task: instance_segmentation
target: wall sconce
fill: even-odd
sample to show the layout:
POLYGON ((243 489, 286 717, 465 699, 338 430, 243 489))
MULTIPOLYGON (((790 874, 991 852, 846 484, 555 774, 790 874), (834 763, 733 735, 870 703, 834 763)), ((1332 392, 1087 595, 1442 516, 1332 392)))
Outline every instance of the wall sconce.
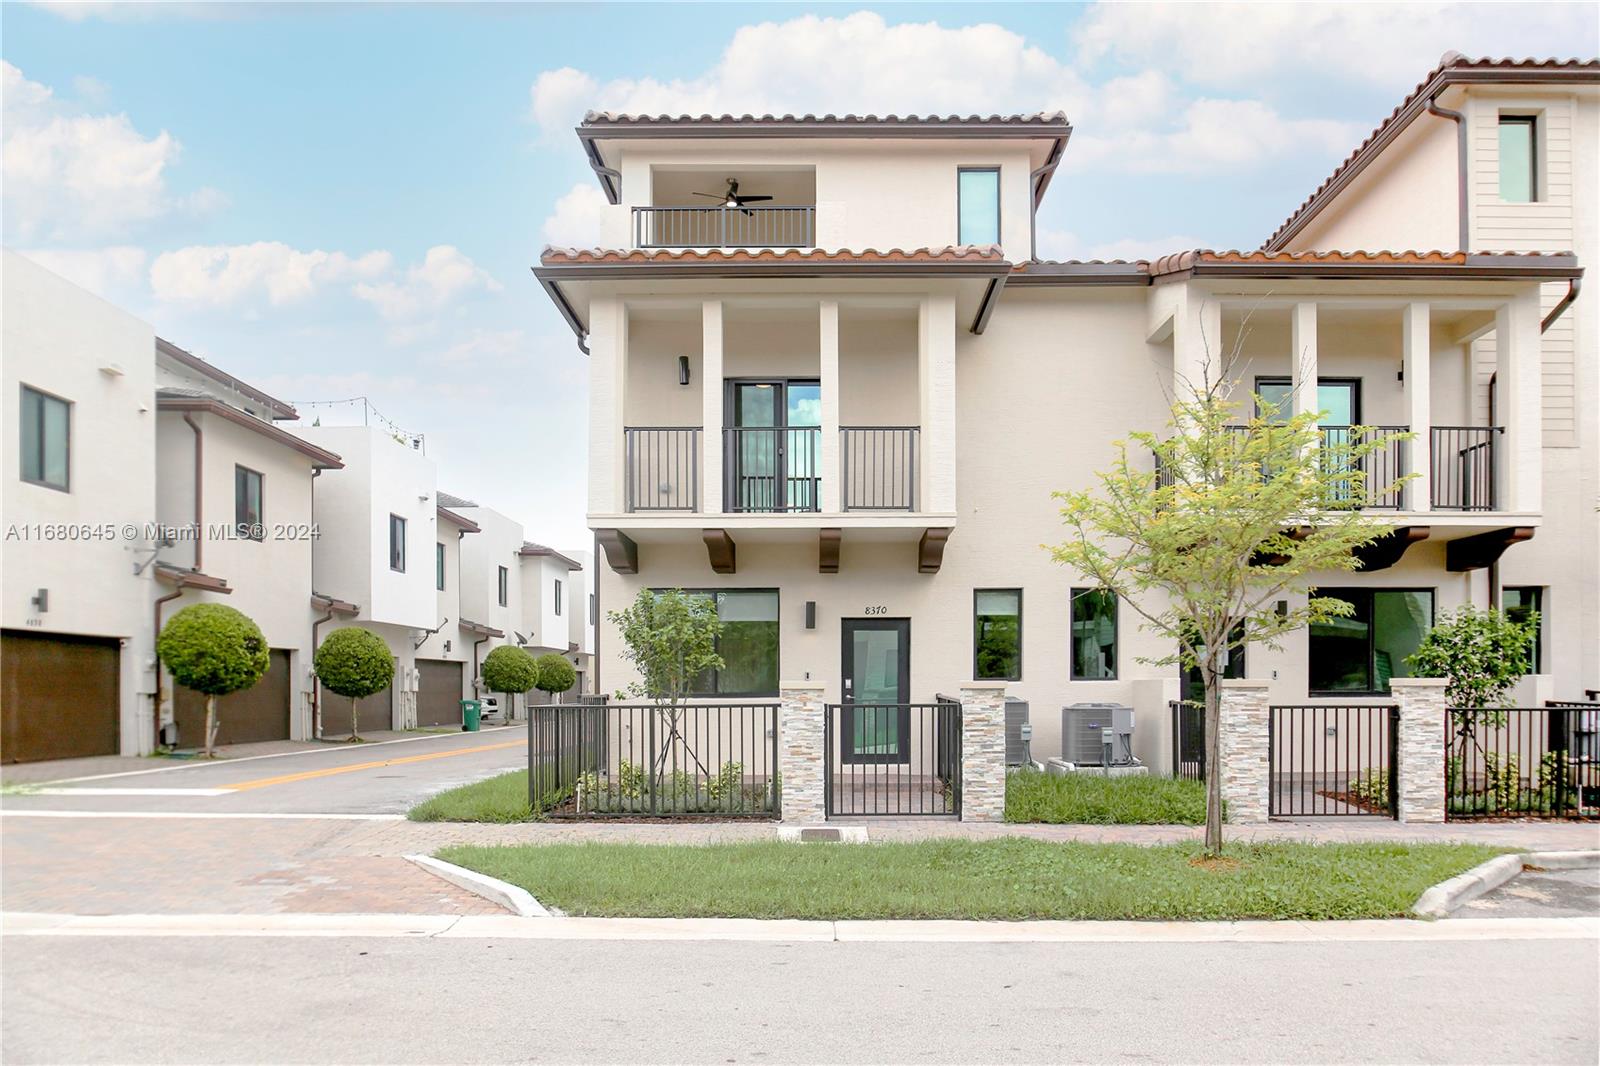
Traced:
POLYGON ((805 608, 805 628, 813 631, 816 627, 816 601, 806 601, 805 608))
POLYGON ((1289 606, 1287 600, 1277 600, 1275 607, 1277 616, 1281 618, 1286 618, 1289 611, 1289 606))
POLYGON ((49 609, 49 593, 47 588, 39 588, 34 596, 30 598, 31 605, 35 608, 38 613, 47 613, 49 609))
POLYGON ((449 654, 451 650, 452 642, 447 638, 443 643, 443 651, 445 654, 449 654))
POLYGON ((690 383, 690 369, 689 358, 685 355, 678 356, 678 374, 680 386, 688 386, 690 383))

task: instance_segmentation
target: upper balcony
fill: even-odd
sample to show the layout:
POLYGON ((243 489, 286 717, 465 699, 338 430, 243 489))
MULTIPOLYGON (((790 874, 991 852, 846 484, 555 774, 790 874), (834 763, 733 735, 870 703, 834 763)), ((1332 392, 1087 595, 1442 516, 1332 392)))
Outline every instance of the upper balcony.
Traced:
POLYGON ((643 249, 776 248, 808 249, 816 246, 816 168, 745 168, 730 172, 729 168, 664 166, 651 169, 651 204, 631 207, 632 247, 643 249))

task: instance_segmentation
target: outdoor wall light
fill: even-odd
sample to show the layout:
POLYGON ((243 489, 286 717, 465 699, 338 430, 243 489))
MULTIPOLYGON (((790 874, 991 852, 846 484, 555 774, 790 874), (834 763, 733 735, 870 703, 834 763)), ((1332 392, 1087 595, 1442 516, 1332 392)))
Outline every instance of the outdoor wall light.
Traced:
POLYGON ((1276 603, 1276 613, 1280 618, 1284 618, 1288 616, 1289 606, 1287 600, 1278 600, 1276 603))
POLYGON ((805 608, 805 628, 813 631, 816 627, 816 601, 806 601, 805 608))
POLYGON ((679 384, 687 387, 690 383, 690 369, 689 358, 685 355, 678 356, 678 370, 679 384))
POLYGON ((36 593, 30 600, 31 605, 35 608, 38 613, 47 613, 49 609, 49 592, 47 588, 39 588, 36 593))

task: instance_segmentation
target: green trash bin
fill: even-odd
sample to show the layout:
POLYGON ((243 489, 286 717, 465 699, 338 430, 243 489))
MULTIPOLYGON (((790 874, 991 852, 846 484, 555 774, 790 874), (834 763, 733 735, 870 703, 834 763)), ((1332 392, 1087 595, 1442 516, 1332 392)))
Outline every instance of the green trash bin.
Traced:
POLYGON ((481 703, 478 699, 466 699, 461 701, 463 723, 462 727, 463 731, 479 731, 480 727, 481 703))

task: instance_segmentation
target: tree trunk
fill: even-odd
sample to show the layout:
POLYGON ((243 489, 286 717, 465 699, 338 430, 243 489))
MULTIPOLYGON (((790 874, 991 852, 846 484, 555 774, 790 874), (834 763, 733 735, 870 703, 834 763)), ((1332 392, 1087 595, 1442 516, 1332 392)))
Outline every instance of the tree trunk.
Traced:
POLYGON ((352 701, 352 724, 351 735, 348 742, 356 742, 360 740, 358 726, 358 708, 359 702, 357 697, 351 697, 352 701))
POLYGON ((216 730, 215 711, 215 704, 216 696, 207 694, 206 701, 206 709, 204 755, 208 759, 214 757, 214 738, 216 730))
POLYGON ((1217 653, 1208 647, 1205 660, 1202 664, 1202 677, 1204 688, 1204 723, 1206 806, 1205 848, 1207 855, 1220 856, 1223 847, 1222 820, 1220 737, 1219 727, 1221 695, 1217 653))

